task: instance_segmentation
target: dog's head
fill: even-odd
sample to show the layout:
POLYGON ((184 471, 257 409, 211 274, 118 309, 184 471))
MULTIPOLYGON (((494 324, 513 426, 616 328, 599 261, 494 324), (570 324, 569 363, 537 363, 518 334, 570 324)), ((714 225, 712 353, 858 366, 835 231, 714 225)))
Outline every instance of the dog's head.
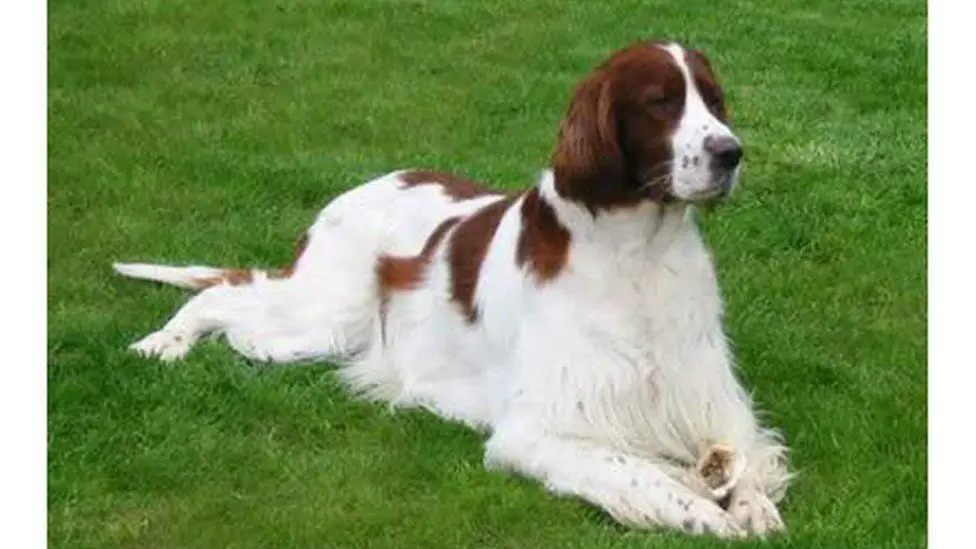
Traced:
POLYGON ((675 201, 695 202, 726 196, 737 182, 743 150, 740 142, 728 125, 723 91, 704 54, 673 44, 641 42, 618 51, 582 81, 576 90, 567 115, 562 124, 552 162, 558 192, 564 197, 585 204, 591 211, 631 205, 647 200, 664 202, 675 201))

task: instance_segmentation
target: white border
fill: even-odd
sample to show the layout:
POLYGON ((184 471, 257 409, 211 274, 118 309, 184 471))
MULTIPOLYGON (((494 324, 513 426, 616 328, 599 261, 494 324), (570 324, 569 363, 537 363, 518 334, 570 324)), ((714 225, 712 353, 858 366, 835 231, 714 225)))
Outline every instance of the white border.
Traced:
POLYGON ((0 11, 0 65, 3 69, 0 106, 0 148, 2 152, 3 180, 0 184, 0 232, 2 236, 1 281, 4 307, 0 314, 6 325, 0 340, 5 350, 0 387, 0 416, 3 420, 0 511, 3 523, 0 533, 0 547, 46 547, 47 482, 46 451, 46 402, 47 230, 46 185, 47 11, 45 2, 22 2, 4 2, 0 11))
POLYGON ((975 433, 971 423, 974 418, 976 359, 970 347, 976 339, 976 321, 972 316, 976 306, 976 273, 972 260, 976 253, 973 228, 976 175, 968 164, 976 159, 976 89, 969 80, 975 48, 971 3, 948 0, 935 0, 929 3, 928 95, 929 181, 928 312, 929 422, 928 426, 929 546, 935 548, 969 547, 973 542, 968 534, 976 522, 971 513, 973 491, 976 485, 965 461, 971 453, 975 433))
MULTIPOLYGON (((971 57, 976 50, 968 3, 936 0, 929 3, 929 334, 929 539, 931 547, 962 547, 974 519, 969 511, 976 483, 968 471, 968 451, 971 444, 976 362, 968 344, 973 341, 976 273, 968 260, 976 254, 972 221, 976 214, 976 174, 968 163, 976 158, 976 87, 963 81, 971 73, 971 57)), ((0 514, 3 519, 3 547, 41 547, 46 545, 46 282, 47 227, 46 188, 47 9, 45 2, 5 2, 0 15, 0 61, 4 70, 0 139, 5 179, 0 185, 0 232, 3 236, 4 265, 0 287, 6 290, 7 306, 3 312, 11 330, 5 332, 5 359, 0 409, 4 429, 3 486, 0 514)))

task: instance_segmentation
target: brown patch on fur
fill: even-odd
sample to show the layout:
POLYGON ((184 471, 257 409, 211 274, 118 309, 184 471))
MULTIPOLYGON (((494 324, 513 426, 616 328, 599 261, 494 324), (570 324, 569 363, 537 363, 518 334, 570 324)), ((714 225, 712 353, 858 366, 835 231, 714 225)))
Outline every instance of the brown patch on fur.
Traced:
POLYGON ((509 196, 482 208, 462 221, 458 226, 451 238, 448 258, 451 275, 451 299, 458 304, 465 318, 470 324, 478 320, 479 313, 474 303, 474 299, 482 263, 502 217, 518 196, 509 196))
POLYGON ((732 447, 724 445, 713 445, 708 450, 700 459, 697 468, 699 473, 705 481, 706 486, 712 489, 717 489, 731 480, 733 462, 735 458, 735 452, 732 447))
POLYGON ((521 267, 525 265, 539 283, 543 283, 555 278, 566 264, 571 236, 568 230, 559 222, 553 209, 539 194, 538 190, 531 190, 526 196, 521 206, 522 227, 518 239, 516 251, 516 262, 521 267))
POLYGON ((254 276, 254 272, 246 269, 224 269, 219 276, 200 278, 194 280, 201 288, 206 288, 222 284, 228 284, 234 286, 249 284, 253 282, 254 276))
POLYGON ((423 279, 424 274, 436 249, 449 230, 460 221, 458 217, 452 217, 443 221, 432 231, 420 253, 416 256, 408 257, 383 255, 379 257, 376 266, 377 284, 380 297, 379 311, 381 336, 382 340, 386 341, 386 316, 389 298, 394 291, 409 291, 417 288, 423 279))
MULTIPOLYGON (((222 284, 228 284, 234 286, 249 284, 254 281, 255 271, 246 269, 232 269, 223 269, 219 276, 199 278, 193 281, 201 288, 206 288, 222 284)), ((298 261, 308 246, 308 233, 303 233, 299 238, 296 244, 292 262, 288 265, 280 269, 270 270, 265 272, 268 279, 282 279, 291 277, 294 273, 298 261)))
POLYGON ((438 225, 430 235, 421 252, 417 256, 409 257, 383 255, 378 260, 376 269, 381 298, 384 302, 391 292, 413 290, 418 286, 434 252, 448 230, 458 223, 459 218, 453 217, 445 220, 438 225))
POLYGON ((639 42, 616 52, 581 82, 575 92, 566 116, 561 125, 552 161, 556 188, 560 195, 583 204, 595 215, 598 210, 633 206, 645 200, 664 202, 672 200, 669 177, 672 158, 670 139, 684 111, 685 81, 679 68, 669 53, 651 42, 639 42))
POLYGON ((288 278, 293 275, 298 261, 306 250, 309 238, 307 232, 300 236, 296 243, 292 262, 285 267, 268 273, 269 278, 288 278))
POLYGON ((440 185, 445 193, 455 201, 462 201, 480 197, 504 194, 486 187, 481 184, 461 176, 445 172, 425 170, 416 170, 403 173, 399 177, 407 188, 420 185, 431 184, 440 185))

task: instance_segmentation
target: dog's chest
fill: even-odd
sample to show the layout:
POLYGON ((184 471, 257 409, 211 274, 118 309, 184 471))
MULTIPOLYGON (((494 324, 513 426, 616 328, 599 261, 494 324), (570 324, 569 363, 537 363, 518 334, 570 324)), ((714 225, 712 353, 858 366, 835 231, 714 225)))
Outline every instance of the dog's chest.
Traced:
POLYGON ((559 301, 573 304, 571 308, 549 318, 559 317, 579 335, 578 341, 559 342, 578 355, 567 358, 574 366, 558 394, 576 394, 582 403, 582 422, 573 424, 617 432, 622 439, 660 440, 663 435, 652 431, 666 425, 679 428, 671 419, 681 417, 685 406, 704 406, 709 392, 704 380, 714 379, 717 372, 729 367, 721 324, 721 301, 712 264, 704 244, 696 238, 680 241, 657 255, 633 256, 604 261, 601 269, 587 269, 587 265, 573 265, 567 279, 561 284, 559 301))
POLYGON ((714 269, 708 250, 696 233, 678 236, 671 245, 660 249, 644 250, 640 253, 590 251, 584 249, 577 253, 565 285, 565 295, 577 303, 576 308, 586 312, 576 318, 587 325, 587 331, 619 343, 619 347, 647 353, 662 352, 671 347, 682 347, 705 331, 714 329, 720 320, 722 305, 714 269))

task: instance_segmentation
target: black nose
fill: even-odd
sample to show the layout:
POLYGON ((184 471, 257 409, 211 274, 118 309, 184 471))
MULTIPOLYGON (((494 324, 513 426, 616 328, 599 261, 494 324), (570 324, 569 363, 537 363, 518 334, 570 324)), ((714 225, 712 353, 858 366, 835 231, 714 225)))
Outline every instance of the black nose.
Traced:
POLYGON ((704 145, 705 150, 711 155, 713 164, 716 168, 726 170, 732 170, 739 164, 743 155, 743 150, 741 145, 735 138, 728 136, 709 136, 705 138, 704 145))

